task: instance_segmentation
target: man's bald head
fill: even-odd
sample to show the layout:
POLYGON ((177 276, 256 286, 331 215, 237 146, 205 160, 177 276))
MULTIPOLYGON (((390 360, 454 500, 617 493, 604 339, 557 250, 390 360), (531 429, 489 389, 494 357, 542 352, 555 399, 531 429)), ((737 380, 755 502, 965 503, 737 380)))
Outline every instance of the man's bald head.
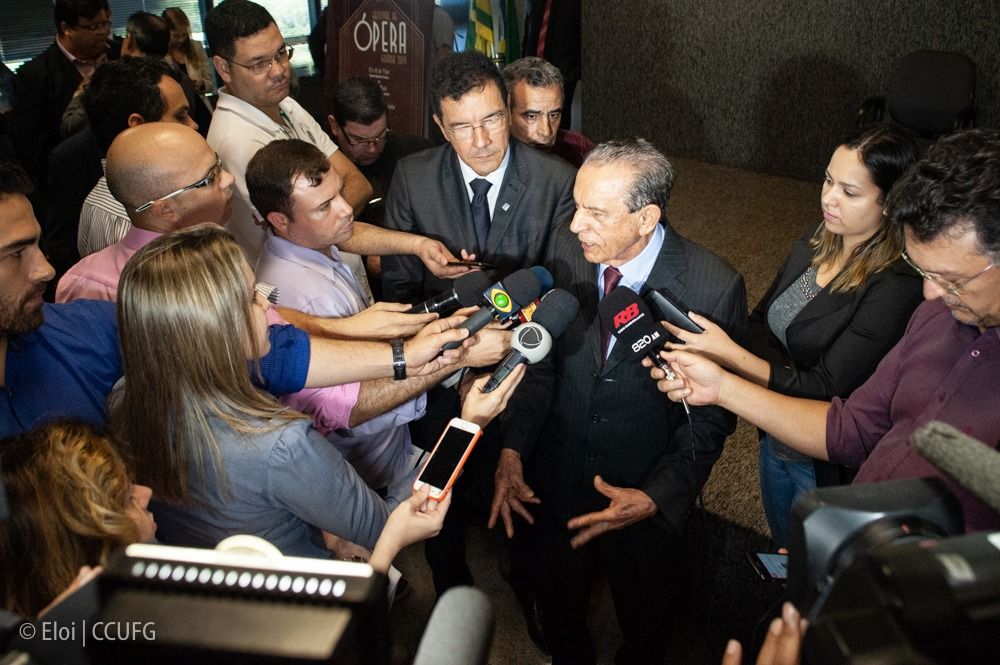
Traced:
POLYGON ((112 195, 124 205, 133 224, 141 228, 164 232, 196 223, 223 223, 226 217, 232 177, 218 166, 216 154, 198 133, 184 124, 156 122, 145 123, 126 130, 117 136, 108 150, 106 169, 107 184, 112 195), (147 203, 152 204, 141 213, 135 210, 147 203), (187 188, 184 192, 165 198, 183 188, 187 188))

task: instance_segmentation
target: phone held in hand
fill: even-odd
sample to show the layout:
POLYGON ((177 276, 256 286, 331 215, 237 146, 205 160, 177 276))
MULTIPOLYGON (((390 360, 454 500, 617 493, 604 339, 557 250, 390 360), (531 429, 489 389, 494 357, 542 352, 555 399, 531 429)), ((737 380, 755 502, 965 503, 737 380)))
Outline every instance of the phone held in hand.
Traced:
POLYGON ((773 582, 784 582, 787 578, 787 574, 788 556, 784 554, 756 552, 747 552, 746 555, 748 560, 762 580, 773 582))
POLYGON ((441 501, 457 479, 465 463, 482 433, 481 428, 474 423, 458 418, 453 418, 439 439, 413 486, 415 492, 426 486, 430 489, 429 499, 441 501))
POLYGON ((655 290, 650 290, 646 296, 647 300, 659 314, 661 318, 669 323, 689 332, 701 334, 705 330, 697 324, 685 313, 665 296, 661 293, 655 290))

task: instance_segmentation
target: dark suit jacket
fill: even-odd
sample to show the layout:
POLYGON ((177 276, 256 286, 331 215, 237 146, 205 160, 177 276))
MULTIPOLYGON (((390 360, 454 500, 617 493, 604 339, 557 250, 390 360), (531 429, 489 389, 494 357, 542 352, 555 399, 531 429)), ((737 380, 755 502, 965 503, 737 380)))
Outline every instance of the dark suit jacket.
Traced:
POLYGON ((43 250, 57 272, 54 282, 79 260, 77 237, 80 216, 84 200, 103 174, 99 147, 92 130, 88 126, 57 145, 50 154, 46 189, 46 206, 42 217, 43 237, 43 250))
POLYGON ((12 134, 17 152, 23 166, 36 180, 36 184, 43 185, 48 155, 61 139, 59 120, 83 78, 54 41, 45 51, 19 68, 15 80, 15 92, 13 104, 12 134))
POLYGON ((849 292, 833 294, 825 288, 801 310, 789 326, 786 335, 790 353, 786 353, 780 341, 771 333, 767 323, 767 310, 776 298, 798 279, 810 263, 813 254, 808 243, 815 229, 809 229, 793 246, 770 288, 750 316, 749 350, 771 363, 770 389, 789 395, 827 400, 835 396, 846 397, 869 378, 883 357, 901 337, 912 313, 922 300, 922 279, 901 259, 873 276, 862 286, 849 292))
MULTIPOLYGON (((575 170, 561 159, 512 140, 509 145, 510 158, 497 201, 485 250, 478 253, 478 259, 499 265, 501 277, 515 270, 543 263, 545 250, 554 229, 571 218, 574 210, 572 194, 575 170)), ((462 248, 473 251, 477 246, 469 199, 456 154, 450 145, 446 144, 401 159, 393 176, 386 201, 385 224, 387 228, 416 233, 440 240, 457 256, 462 248)), ((385 256, 382 261, 382 283, 386 300, 401 302, 416 302, 445 291, 449 285, 426 270, 418 258, 413 256, 385 256)))
MULTIPOLYGON (((549 266, 557 286, 566 289, 580 300, 580 311, 547 360, 530 367, 503 417, 506 429, 504 446, 519 451, 525 459, 536 449, 529 481, 541 499, 544 514, 562 525, 571 516, 608 507, 608 499, 592 488, 596 473, 615 486, 637 488, 649 495, 659 508, 656 523, 679 536, 686 517, 736 423, 736 417, 719 407, 693 407, 694 439, 682 406, 669 401, 624 344, 616 344, 605 364, 601 363, 601 339, 597 308, 597 267, 585 260, 576 235, 561 226, 551 244, 549 266)), ((739 338, 746 319, 746 298, 743 277, 717 255, 677 235, 665 221, 666 234, 663 245, 646 283, 646 289, 666 289, 682 306, 699 311, 739 338)))

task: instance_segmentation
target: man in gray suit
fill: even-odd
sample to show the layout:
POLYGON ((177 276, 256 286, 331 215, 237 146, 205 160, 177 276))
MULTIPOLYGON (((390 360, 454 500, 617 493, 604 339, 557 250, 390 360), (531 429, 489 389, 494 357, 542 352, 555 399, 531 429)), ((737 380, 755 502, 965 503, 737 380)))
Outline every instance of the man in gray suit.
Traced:
POLYGON ((645 378, 647 372, 625 344, 602 339, 598 300, 619 284, 641 294, 653 289, 664 291, 683 309, 699 311, 738 338, 747 316, 743 278, 724 260, 673 232, 665 215, 673 180, 672 165, 651 145, 642 139, 603 143, 590 152, 576 178, 574 193, 577 209, 571 225, 558 229, 550 247, 548 263, 556 285, 576 295, 582 307, 546 361, 531 366, 509 407, 490 522, 503 521, 510 535, 515 511, 532 523, 529 503, 540 514, 542 567, 537 577, 553 663, 594 663, 594 649, 586 626, 591 572, 598 567, 607 575, 625 642, 616 659, 617 663, 662 663, 671 608, 679 605, 676 580, 684 522, 737 420, 720 408, 695 408, 688 419, 680 404, 669 403, 645 378))
MULTIPOLYGON (((554 229, 573 215, 572 187, 575 170, 561 160, 509 139, 507 93, 497 68, 482 54, 467 52, 450 54, 437 64, 431 82, 431 95, 435 122, 449 143, 400 159, 386 198, 385 227, 437 238, 458 255, 460 250, 499 267, 499 277, 517 269, 541 263, 549 239, 554 229)), ((421 263, 402 256, 383 259, 383 286, 386 299, 397 302, 416 302, 446 290, 448 283, 433 276, 421 263)))
MULTIPOLYGON (((435 67, 430 87, 434 119, 449 143, 399 160, 386 198, 385 227, 438 239, 455 254, 497 265, 496 278, 518 269, 542 263, 548 243, 557 228, 572 217, 574 168, 562 160, 510 139, 506 89, 496 66, 480 53, 447 54, 435 67)), ((495 423, 480 441, 455 489, 455 498, 441 534, 428 542, 425 550, 439 594, 453 585, 473 583, 464 555, 465 525, 473 520, 481 524, 487 518, 502 427, 495 423)), ((415 303, 445 291, 451 285, 428 272, 420 262, 401 255, 383 257, 382 288, 386 300, 415 303)), ((428 395, 428 416, 410 426, 415 445, 432 447, 448 418, 458 413, 457 390, 438 388, 428 395)), ((528 614, 533 637, 539 640, 533 617, 534 600, 519 596, 528 614)))

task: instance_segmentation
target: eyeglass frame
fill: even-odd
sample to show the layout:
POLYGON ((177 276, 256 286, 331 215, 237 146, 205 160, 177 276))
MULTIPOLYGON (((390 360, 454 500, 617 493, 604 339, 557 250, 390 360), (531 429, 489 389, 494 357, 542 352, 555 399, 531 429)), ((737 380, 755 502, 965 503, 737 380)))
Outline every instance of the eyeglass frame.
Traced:
POLYGON ((253 76, 263 76, 270 72, 276 60, 280 64, 290 63, 294 52, 294 47, 286 43, 270 58, 265 60, 260 60, 251 65, 247 65, 228 58, 224 56, 220 56, 226 61, 244 68, 248 70, 253 76), (283 50, 287 54, 282 58, 280 55, 283 50), (284 62, 280 62, 283 58, 284 62))
POLYGON ((196 189, 200 189, 212 185, 222 172, 222 165, 221 158, 216 152, 216 160, 215 164, 210 170, 206 176, 191 184, 176 190, 164 196, 149 201, 133 209, 136 213, 140 213, 150 208, 157 203, 163 201, 170 199, 182 193, 196 189))
POLYGON ((75 28, 80 28, 88 31, 92 33, 97 33, 102 31, 106 31, 110 32, 112 28, 112 23, 110 20, 106 20, 93 24, 87 24, 78 22, 70 27, 75 28))
POLYGON ((504 122, 508 121, 508 111, 505 109, 501 109, 489 115, 478 124, 463 124, 458 128, 450 127, 446 130, 454 139, 466 141, 472 139, 475 134, 475 130, 481 128, 491 135, 500 129, 504 122), (498 122, 491 128, 489 125, 494 117, 498 122))
POLYGON ((362 139, 355 141, 349 133, 344 130, 344 135, 349 145, 354 146, 364 146, 368 145, 375 147, 388 140, 388 139, 392 132, 391 127, 388 126, 376 137, 368 139, 362 139))
POLYGON ((956 297, 962 296, 962 291, 970 282, 984 274, 996 265, 994 262, 990 262, 986 267, 971 277, 965 278, 957 282, 946 280, 938 274, 926 271, 917 266, 904 250, 901 250, 901 256, 906 263, 923 279, 929 281, 949 294, 956 297))

